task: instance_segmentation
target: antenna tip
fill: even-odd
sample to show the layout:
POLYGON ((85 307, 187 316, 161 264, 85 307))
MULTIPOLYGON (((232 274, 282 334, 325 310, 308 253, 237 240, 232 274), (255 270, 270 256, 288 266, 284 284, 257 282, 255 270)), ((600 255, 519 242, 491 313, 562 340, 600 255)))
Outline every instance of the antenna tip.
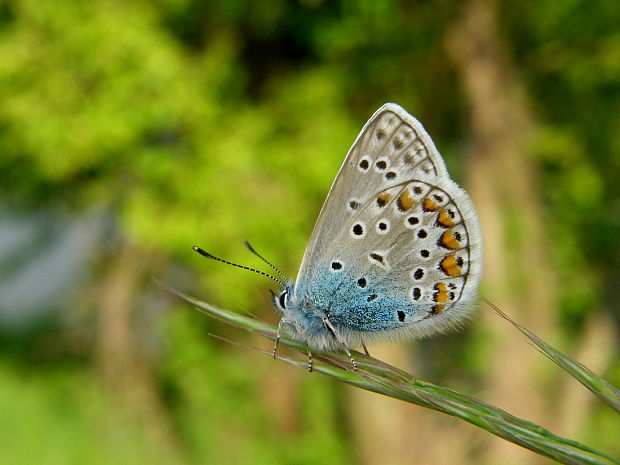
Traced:
POLYGON ((199 247, 195 246, 193 246, 192 249, 203 256, 207 258, 214 258, 213 256, 199 247))

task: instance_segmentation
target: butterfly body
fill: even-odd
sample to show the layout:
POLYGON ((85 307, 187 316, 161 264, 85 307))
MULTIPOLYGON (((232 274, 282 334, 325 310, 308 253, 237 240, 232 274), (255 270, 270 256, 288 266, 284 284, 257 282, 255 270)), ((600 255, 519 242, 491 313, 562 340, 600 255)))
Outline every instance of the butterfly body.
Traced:
POLYGON ((352 146, 331 188, 313 231, 296 282, 288 284, 282 293, 274 298, 274 305, 282 316, 281 325, 292 331, 292 336, 318 350, 337 350, 381 339, 398 339, 424 336, 458 327, 469 319, 481 277, 482 241, 476 212, 467 194, 449 178, 443 160, 421 124, 398 105, 386 103, 371 117, 352 146))

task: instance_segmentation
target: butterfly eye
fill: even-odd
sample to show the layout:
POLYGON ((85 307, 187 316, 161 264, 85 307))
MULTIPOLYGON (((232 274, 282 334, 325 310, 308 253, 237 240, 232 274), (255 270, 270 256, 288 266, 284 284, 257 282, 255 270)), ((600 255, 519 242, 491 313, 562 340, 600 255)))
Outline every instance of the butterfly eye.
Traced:
POLYGON ((279 297, 279 303, 282 309, 286 309, 286 296, 288 291, 285 291, 281 293, 279 297))

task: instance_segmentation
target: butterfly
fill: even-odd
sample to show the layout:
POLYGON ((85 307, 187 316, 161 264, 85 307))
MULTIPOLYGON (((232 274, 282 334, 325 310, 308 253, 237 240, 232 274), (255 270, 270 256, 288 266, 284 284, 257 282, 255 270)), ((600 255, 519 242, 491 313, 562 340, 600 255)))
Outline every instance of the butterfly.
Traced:
MULTIPOLYGON (((296 281, 273 279, 282 285, 281 293, 273 295, 273 305, 281 316, 274 354, 282 331, 287 331, 293 338, 306 343, 311 364, 311 349, 325 351, 345 350, 356 368, 350 348, 385 339, 418 338, 460 327, 471 317, 482 272, 482 240, 477 213, 467 193, 450 179, 441 156, 420 122, 395 103, 387 103, 378 109, 364 126, 348 153, 325 200, 305 251, 296 281)), ((222 261, 196 247, 197 251, 210 258, 222 261)), ((250 249, 283 276, 276 268, 259 255, 247 244, 250 249)))

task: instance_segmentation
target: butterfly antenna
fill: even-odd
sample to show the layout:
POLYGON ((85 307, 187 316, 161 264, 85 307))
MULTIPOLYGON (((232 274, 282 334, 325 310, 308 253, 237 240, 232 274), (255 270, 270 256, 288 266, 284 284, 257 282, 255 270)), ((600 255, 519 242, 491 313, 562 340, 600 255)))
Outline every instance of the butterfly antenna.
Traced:
POLYGON ((271 275, 263 272, 259 270, 249 267, 241 265, 225 260, 216 257, 200 248, 196 246, 193 246, 192 249, 197 252, 201 255, 207 258, 224 263, 225 264, 240 268, 257 273, 264 276, 269 278, 281 285, 283 287, 287 287, 283 282, 271 275))
POLYGON ((255 255, 270 267, 285 281, 288 281, 287 277, 276 267, 267 260, 262 256, 250 245, 248 241, 244 241, 245 246, 255 255))

